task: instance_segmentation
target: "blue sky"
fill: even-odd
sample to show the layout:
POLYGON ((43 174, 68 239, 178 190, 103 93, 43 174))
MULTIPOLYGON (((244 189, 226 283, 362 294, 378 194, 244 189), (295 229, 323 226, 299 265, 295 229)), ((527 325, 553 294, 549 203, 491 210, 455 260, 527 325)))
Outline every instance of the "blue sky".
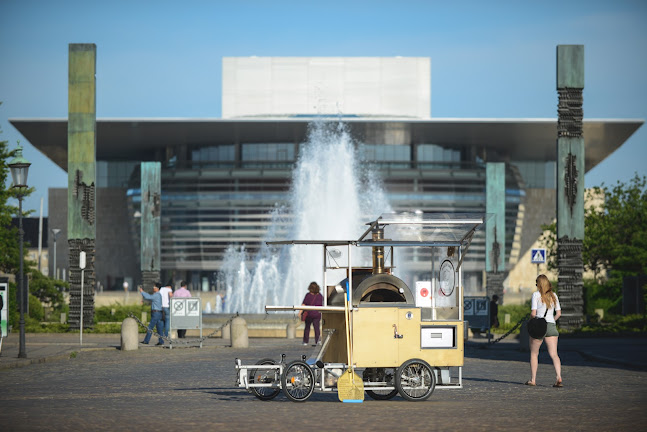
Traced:
MULTIPOLYGON (((432 117, 525 118, 556 118, 555 47, 559 44, 585 44, 584 118, 647 118, 647 2, 643 1, 431 1, 226 1, 70 1, 0 0, 0 139, 9 141, 12 149, 19 138, 25 146, 25 156, 32 164, 29 181, 38 190, 25 203, 26 208, 38 209, 41 195, 47 200, 47 187, 67 187, 67 174, 24 140, 7 120, 16 117, 67 117, 67 56, 69 43, 95 43, 97 47, 97 117, 221 117, 221 58, 227 56, 425 56, 432 60, 432 117)), ((647 126, 643 126, 619 149, 586 175, 586 187, 629 180, 636 173, 647 176, 647 126)))

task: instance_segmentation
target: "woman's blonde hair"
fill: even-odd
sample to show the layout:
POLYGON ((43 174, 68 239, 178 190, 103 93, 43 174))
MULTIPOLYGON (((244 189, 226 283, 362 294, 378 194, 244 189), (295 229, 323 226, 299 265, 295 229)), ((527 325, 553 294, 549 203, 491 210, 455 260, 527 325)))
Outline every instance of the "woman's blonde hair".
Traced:
POLYGON ((537 289, 540 294, 542 302, 546 305, 547 309, 549 309, 556 304, 556 296, 552 290, 552 286, 550 282, 546 276, 542 274, 537 277, 536 281, 537 289))
POLYGON ((309 285, 308 289, 310 293, 317 294, 320 292, 320 288, 318 284, 315 282, 311 282, 309 285))

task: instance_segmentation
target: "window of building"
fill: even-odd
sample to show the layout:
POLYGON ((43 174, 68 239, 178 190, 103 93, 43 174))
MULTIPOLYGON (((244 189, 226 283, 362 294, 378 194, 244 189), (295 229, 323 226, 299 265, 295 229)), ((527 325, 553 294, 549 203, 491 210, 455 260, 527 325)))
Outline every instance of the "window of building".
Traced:
POLYGON ((140 162, 136 161, 113 161, 109 162, 105 161, 97 161, 96 172, 96 183, 98 188, 105 188, 110 187, 123 188, 128 187, 129 181, 134 169, 139 166, 140 162))
POLYGON ((294 145, 290 143, 247 143, 242 145, 242 161, 293 161, 295 156, 294 153, 294 145))
POLYGON ((212 162, 235 161, 235 148, 233 144, 229 144, 227 145, 220 145, 203 147, 194 149, 191 154, 192 161, 197 162, 205 166, 209 166, 208 162, 212 162))
POLYGON ((526 184, 526 188, 552 189, 556 187, 556 161, 540 162, 520 161, 510 162, 518 167, 518 169, 526 184))
POLYGON ((242 146, 242 153, 241 157, 244 168, 290 168, 295 159, 294 143, 244 143, 242 146))
POLYGON ((360 156, 363 160, 376 163, 381 166, 386 165, 393 168, 407 168, 411 159, 410 154, 410 147, 403 145, 388 145, 364 144, 359 147, 360 156))
POLYGON ((460 151, 443 147, 435 144, 419 144, 417 147, 417 160, 420 162, 460 162, 461 158, 460 151))

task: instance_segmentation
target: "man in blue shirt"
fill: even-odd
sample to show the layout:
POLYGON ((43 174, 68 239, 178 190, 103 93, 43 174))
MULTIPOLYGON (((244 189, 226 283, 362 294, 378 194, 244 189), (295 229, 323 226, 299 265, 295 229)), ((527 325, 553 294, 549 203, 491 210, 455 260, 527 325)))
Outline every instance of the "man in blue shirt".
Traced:
MULTIPOLYGON (((161 283, 155 281, 153 289, 153 294, 146 293, 140 286, 139 290, 144 299, 151 301, 151 320, 148 327, 148 331, 142 344, 148 344, 152 335, 152 331, 157 325, 157 334, 162 335, 164 331, 164 322, 162 319, 162 298, 160 293, 161 283)), ((160 336, 157 345, 163 345, 164 343, 163 339, 160 336)))

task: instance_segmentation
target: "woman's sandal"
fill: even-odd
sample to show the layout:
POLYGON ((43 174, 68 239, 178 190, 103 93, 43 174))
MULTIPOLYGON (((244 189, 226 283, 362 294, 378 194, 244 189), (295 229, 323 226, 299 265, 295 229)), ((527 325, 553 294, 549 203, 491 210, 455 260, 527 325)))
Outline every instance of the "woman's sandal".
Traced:
POLYGON ((535 386, 537 385, 530 380, 529 379, 526 383, 525 381, 525 385, 531 386, 535 386))
POLYGON ((552 386, 556 388, 563 387, 563 384, 561 380, 559 381, 558 381, 552 386))

